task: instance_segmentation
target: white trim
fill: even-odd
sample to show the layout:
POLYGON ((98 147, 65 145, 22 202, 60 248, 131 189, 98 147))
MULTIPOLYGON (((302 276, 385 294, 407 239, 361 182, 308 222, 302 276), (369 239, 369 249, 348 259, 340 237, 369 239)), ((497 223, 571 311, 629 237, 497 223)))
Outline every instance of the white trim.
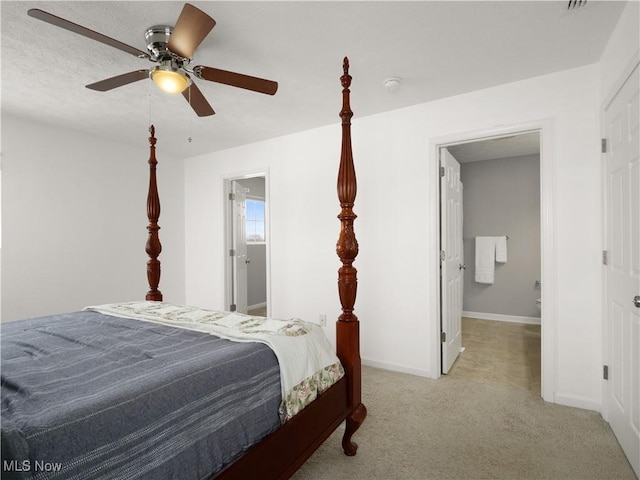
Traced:
POLYGON ((555 163, 555 122, 550 119, 543 122, 541 130, 540 188, 541 242, 541 257, 542 261, 541 286, 542 309, 541 316, 541 374, 542 378, 541 393, 544 400, 553 403, 556 389, 557 327, 557 309, 556 296, 557 274, 556 265, 555 230, 554 200, 556 196, 555 163))
POLYGON ((554 163, 555 123, 552 117, 520 124, 497 126, 474 132, 464 132, 430 139, 429 144, 430 156, 427 167, 433 193, 431 198, 428 218, 429 228, 432 233, 429 237, 429 271, 435 272, 434 281, 428 293, 430 303, 433 307, 429 321, 429 345, 432 370, 428 376, 434 378, 439 378, 441 374, 440 315, 440 289, 439 272, 439 232, 440 218, 439 204, 440 200, 439 183, 439 149, 450 145, 536 131, 540 132, 541 151, 540 156, 540 186, 542 282, 541 297, 543 298, 541 324, 542 398, 553 403, 556 386, 555 379, 557 326, 555 321, 557 308, 555 292, 556 288, 555 235, 553 207, 556 189, 554 163))
POLYGON ((611 88, 604 100, 602 106, 601 110, 602 112, 606 111, 609 106, 613 101, 615 97, 626 82, 627 80, 633 73, 640 63, 640 49, 637 49, 630 61, 611 88))
POLYGON ((409 374, 417 376, 435 379, 439 377, 432 376, 431 372, 422 369, 418 369, 397 364, 394 363, 384 362, 362 358, 361 361, 362 365, 378 368, 391 371, 409 374))
POLYGON ((267 302, 263 302, 253 305, 251 305, 247 307, 247 311, 256 310, 254 309, 262 308, 267 306, 267 302))
MULTIPOLYGON (((601 311, 602 365, 610 365, 609 338, 608 332, 609 328, 609 318, 607 310, 608 289, 607 274, 607 267, 603 263, 601 269, 601 311)), ((601 156, 601 222, 602 228, 601 237, 601 241, 603 252, 609 250, 608 241, 608 211, 607 193, 608 195, 606 168, 607 153, 602 151, 601 156)), ((602 403, 600 412, 604 419, 609 423, 608 407, 609 409, 608 394, 608 381, 603 378, 601 381, 601 393, 602 403)), ((606 138, 606 111, 610 102, 605 102, 600 111, 600 124, 601 138, 606 138)))
POLYGON ((555 393, 554 398, 554 403, 561 405, 599 412, 601 411, 601 404, 597 400, 584 397, 567 394, 555 393))
POLYGON ((224 257, 224 302, 227 309, 232 302, 231 295, 231 276, 232 268, 231 259, 228 253, 231 247, 231 243, 230 236, 228 231, 230 223, 230 211, 228 197, 231 190, 231 181, 257 177, 264 177, 265 181, 265 198, 263 199, 265 203, 265 233, 267 237, 264 243, 266 251, 265 253, 266 261, 266 296, 267 316, 270 315, 272 306, 271 297, 271 269, 270 244, 270 174, 269 167, 265 167, 250 170, 239 173, 226 173, 221 176, 223 199, 223 213, 224 223, 223 232, 224 240, 222 243, 224 247, 221 253, 224 257))
POLYGON ((490 320, 503 322, 507 322, 529 324, 534 324, 541 325, 541 317, 518 316, 501 314, 491 313, 478 312, 462 311, 462 316, 465 317, 475 319, 490 320))

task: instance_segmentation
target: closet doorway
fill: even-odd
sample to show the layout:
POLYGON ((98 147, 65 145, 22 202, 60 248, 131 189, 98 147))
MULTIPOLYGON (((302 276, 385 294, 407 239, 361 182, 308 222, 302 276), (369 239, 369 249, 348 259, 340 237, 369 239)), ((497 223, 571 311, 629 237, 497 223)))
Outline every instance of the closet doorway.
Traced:
POLYGON ((542 361, 541 334, 542 320, 541 191, 541 141, 539 129, 492 137, 461 141, 440 147, 441 175, 440 189, 441 273, 440 281, 441 303, 441 372, 458 378, 478 378, 541 393, 542 361), (489 277, 476 275, 476 237, 489 237, 480 240, 493 242, 497 236, 506 238, 506 258, 491 259, 489 277), (458 173, 461 210, 454 208, 458 201, 451 193, 457 169, 458 173))
POLYGON ((225 191, 228 197, 226 217, 226 242, 227 246, 225 250, 227 278, 227 310, 259 316, 267 316, 269 309, 269 285, 268 264, 269 254, 267 179, 264 172, 225 180, 225 191))

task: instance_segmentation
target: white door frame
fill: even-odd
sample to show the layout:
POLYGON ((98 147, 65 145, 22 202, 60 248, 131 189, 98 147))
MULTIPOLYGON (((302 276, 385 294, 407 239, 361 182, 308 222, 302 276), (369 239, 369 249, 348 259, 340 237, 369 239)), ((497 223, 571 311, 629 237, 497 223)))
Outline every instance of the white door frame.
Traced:
POLYGON ((432 287, 429 296, 438 313, 429 320, 431 361, 433 378, 437 378, 441 375, 440 314, 440 289, 439 272, 440 226, 439 149, 447 146, 536 131, 540 133, 541 150, 540 155, 541 257, 541 289, 542 307, 541 330, 541 396, 546 401, 555 402, 556 328, 556 261, 553 204, 555 195, 554 146, 554 119, 545 119, 525 123, 497 126, 471 132, 458 133, 431 139, 429 149, 430 154, 428 172, 433 194, 430 204, 430 214, 429 223, 432 234, 432 246, 430 250, 434 263, 432 287))
POLYGON ((265 220, 266 240, 265 244, 266 266, 266 288, 267 316, 270 316, 272 307, 271 303, 270 244, 270 192, 269 169, 265 168, 241 173, 229 174, 223 177, 223 190, 224 220, 224 251, 220 253, 224 256, 224 273, 225 277, 224 286, 224 295, 225 309, 229 310, 230 306, 233 301, 232 289, 233 273, 233 262, 229 252, 233 247, 230 229, 232 227, 232 212, 231 205, 228 199, 231 192, 232 181, 258 177, 264 177, 265 181, 265 220))

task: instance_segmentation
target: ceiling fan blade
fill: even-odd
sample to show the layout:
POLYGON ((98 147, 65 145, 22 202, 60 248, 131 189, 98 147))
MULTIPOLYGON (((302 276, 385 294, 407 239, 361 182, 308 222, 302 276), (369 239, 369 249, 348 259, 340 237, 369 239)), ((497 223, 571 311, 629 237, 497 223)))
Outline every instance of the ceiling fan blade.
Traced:
POLYGON ((32 17, 73 32, 79 34, 123 51, 139 58, 150 58, 146 52, 94 31, 39 9, 31 9, 26 13, 32 17))
POLYGON ((106 79, 86 86, 86 88, 103 92, 138 81, 149 78, 149 70, 144 69, 131 72, 106 79))
POLYGON ((190 86, 182 92, 183 96, 191 106, 196 113, 199 117, 214 115, 215 113, 213 109, 197 86, 192 82, 190 86))
POLYGON ((198 77, 202 79, 254 91, 265 94, 274 95, 277 91, 278 87, 278 83, 273 81, 214 68, 203 66, 198 66, 194 68, 194 74, 198 77))
POLYGON ((215 20, 197 8, 187 3, 184 6, 168 42, 167 47, 170 51, 184 58, 191 58, 196 49, 216 24, 215 20))

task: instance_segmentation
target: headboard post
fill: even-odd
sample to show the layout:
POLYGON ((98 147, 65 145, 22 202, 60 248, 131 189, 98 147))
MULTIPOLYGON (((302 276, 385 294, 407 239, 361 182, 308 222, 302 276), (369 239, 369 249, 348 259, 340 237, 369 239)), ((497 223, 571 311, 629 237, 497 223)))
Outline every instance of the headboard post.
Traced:
POLYGON ((353 160, 350 129, 353 113, 350 107, 350 88, 352 77, 348 74, 349 62, 346 56, 343 63, 343 74, 340 78, 342 87, 343 106, 340 115, 342 122, 342 139, 340 163, 338 174, 337 189, 341 210, 338 218, 342 224, 336 250, 342 264, 338 272, 338 287, 342 310, 336 325, 337 354, 345 369, 349 383, 349 406, 351 412, 347 419, 347 426, 342 443, 344 452, 348 455, 356 455, 357 445, 351 441, 351 437, 364 421, 367 412, 365 407, 361 402, 361 366, 359 336, 359 320, 353 312, 357 289, 357 271, 353 264, 359 249, 353 227, 354 221, 357 217, 353 210, 357 189, 355 169, 353 160))
POLYGON ((150 288, 146 295, 146 300, 151 301, 163 301, 163 295, 158 289, 161 273, 160 262, 157 258, 162 251, 162 247, 159 238, 158 232, 160 228, 158 224, 158 220, 160 215, 160 203, 157 186, 156 173, 157 159, 156 161, 155 148, 156 141, 155 134, 155 127, 151 124, 149 141, 150 145, 150 156, 148 162, 150 171, 149 174, 149 184, 147 200, 147 215, 149 222, 147 227, 148 233, 148 239, 146 243, 146 252, 150 258, 147 262, 147 275, 150 288))

